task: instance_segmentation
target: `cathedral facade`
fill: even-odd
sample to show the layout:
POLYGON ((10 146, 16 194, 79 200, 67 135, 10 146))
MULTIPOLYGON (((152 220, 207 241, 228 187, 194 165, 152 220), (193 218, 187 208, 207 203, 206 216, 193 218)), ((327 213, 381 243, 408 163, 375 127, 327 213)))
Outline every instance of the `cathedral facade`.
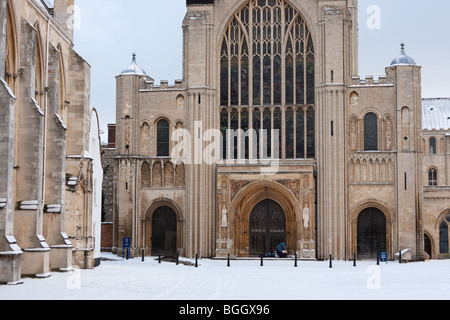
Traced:
POLYGON ((183 27, 183 78, 171 84, 164 80, 158 84, 139 66, 135 54, 130 65, 117 76, 117 87, 114 182, 114 251, 122 255, 124 237, 131 239, 131 254, 172 255, 211 257, 250 257, 272 252, 280 241, 287 242, 289 252, 305 259, 350 259, 376 259, 378 252, 386 252, 390 260, 401 250, 409 251, 412 260, 442 257, 442 245, 445 223, 448 250, 449 197, 447 164, 450 139, 444 128, 426 130, 422 123, 421 68, 406 54, 404 45, 393 49, 393 58, 400 48, 400 53, 386 68, 386 74, 376 79, 370 76, 361 79, 358 73, 358 9, 356 0, 218 0, 200 1, 188 0, 183 27), (431 135, 441 155, 439 159, 428 156, 431 135), (434 172, 430 169, 439 169, 441 176, 434 184, 434 172), (439 206, 435 206, 434 196, 439 198, 439 206))
POLYGON ((41 1, 37 0, 0 0, 0 161, 0 283, 18 284, 24 276, 49 277, 51 271, 71 271, 74 267, 93 268, 100 257, 100 221, 102 170, 101 166, 98 118, 96 111, 90 107, 90 65, 73 50, 73 29, 74 0, 41 1))

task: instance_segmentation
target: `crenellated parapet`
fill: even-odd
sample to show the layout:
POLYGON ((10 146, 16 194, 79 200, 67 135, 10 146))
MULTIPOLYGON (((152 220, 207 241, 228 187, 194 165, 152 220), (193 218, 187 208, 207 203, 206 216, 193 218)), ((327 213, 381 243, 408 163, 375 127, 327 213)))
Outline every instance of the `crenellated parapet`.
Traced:
POLYGON ((183 89, 182 86, 182 80, 178 79, 174 81, 174 84, 168 84, 170 83, 166 80, 161 80, 159 85, 155 84, 155 81, 152 79, 148 80, 145 80, 145 84, 143 89, 140 90, 140 92, 151 91, 161 91, 178 90, 183 89))
POLYGON ((352 87, 357 86, 380 86, 387 85, 391 86, 393 85, 393 81, 389 77, 385 75, 380 75, 376 80, 373 75, 366 75, 364 79, 358 76, 354 76, 352 79, 352 87))

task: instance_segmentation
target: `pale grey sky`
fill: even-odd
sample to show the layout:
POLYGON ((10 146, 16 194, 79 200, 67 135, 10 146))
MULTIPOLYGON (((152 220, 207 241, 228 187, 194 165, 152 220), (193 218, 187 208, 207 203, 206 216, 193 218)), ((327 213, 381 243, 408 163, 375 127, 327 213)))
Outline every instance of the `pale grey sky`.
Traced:
MULTIPOLYGON (((92 67, 91 103, 99 112, 101 130, 106 131, 101 140, 107 140, 106 129, 107 123, 115 123, 115 78, 131 61, 131 56, 134 51, 137 55, 138 63, 158 84, 160 80, 167 80, 171 83, 182 78, 182 21, 186 11, 185 0, 129 0, 75 0, 80 9, 79 29, 75 30, 75 49, 92 67)), ((450 9, 450 0, 359 0, 359 71, 361 78, 372 74, 375 78, 385 74, 385 69, 400 52, 400 42, 406 43, 406 51, 422 68, 422 89, 423 97, 450 97, 450 22, 448 16, 450 9)))

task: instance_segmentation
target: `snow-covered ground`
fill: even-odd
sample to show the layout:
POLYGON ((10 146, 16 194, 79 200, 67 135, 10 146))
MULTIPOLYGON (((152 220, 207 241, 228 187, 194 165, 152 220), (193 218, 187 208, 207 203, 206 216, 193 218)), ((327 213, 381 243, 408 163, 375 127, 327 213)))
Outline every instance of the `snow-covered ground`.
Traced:
POLYGON ((101 253, 107 260, 93 270, 79 270, 69 273, 52 273, 51 277, 43 279, 23 278, 23 284, 15 286, 0 286, 0 300, 62 300, 66 299, 77 300, 142 300, 310 300, 343 300, 375 300, 450 299, 450 261, 434 261, 400 264, 396 262, 381 263, 378 267, 375 262, 358 262, 355 268, 352 261, 333 261, 333 268, 329 269, 329 262, 299 261, 296 269, 292 260, 265 260, 262 268, 259 260, 232 260, 229 268, 225 260, 199 260, 199 267, 165 262, 158 264, 154 257, 146 257, 143 263, 140 258, 125 260, 106 253, 101 253))

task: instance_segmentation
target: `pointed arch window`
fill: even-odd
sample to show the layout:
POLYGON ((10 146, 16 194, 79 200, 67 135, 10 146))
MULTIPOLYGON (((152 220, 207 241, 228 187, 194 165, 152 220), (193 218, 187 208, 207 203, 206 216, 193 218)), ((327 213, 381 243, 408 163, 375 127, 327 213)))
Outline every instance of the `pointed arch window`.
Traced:
POLYGON ((239 105, 308 104, 315 104, 315 68, 314 64, 315 54, 312 36, 305 21, 299 12, 284 0, 252 0, 240 10, 236 14, 226 30, 222 41, 220 53, 220 84, 221 92, 221 106, 239 105))
MULTIPOLYGON (((315 51, 312 34, 302 14, 286 0, 249 0, 234 15, 225 29, 220 46, 219 62, 220 66, 220 107, 233 107, 243 116, 242 110, 246 110, 243 119, 249 116, 248 122, 251 133, 244 136, 252 138, 252 152, 248 152, 246 143, 245 158, 259 159, 269 157, 300 158, 315 158, 315 51), (271 130, 278 130, 278 139, 275 135, 271 130), (297 114, 297 110, 303 110, 302 114, 297 114)), ((226 120, 224 111, 221 115, 221 128, 225 138, 224 127, 226 120)), ((222 155, 233 155, 228 145, 228 151, 224 142, 222 155)), ((230 118, 227 129, 232 129, 230 118)))

